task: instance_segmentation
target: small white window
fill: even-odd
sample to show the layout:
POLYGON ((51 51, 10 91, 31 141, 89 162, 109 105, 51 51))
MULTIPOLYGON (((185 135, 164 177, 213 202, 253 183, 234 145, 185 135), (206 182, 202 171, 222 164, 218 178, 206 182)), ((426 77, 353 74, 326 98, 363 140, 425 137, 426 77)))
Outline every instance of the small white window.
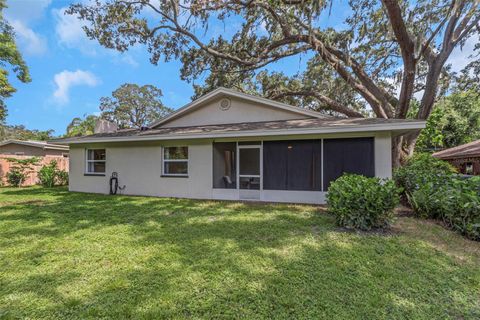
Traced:
POLYGON ((87 149, 86 152, 86 173, 89 174, 94 174, 103 175, 105 174, 106 162, 106 150, 104 149, 87 149))
POLYGON ((163 147, 162 168, 162 175, 167 176, 188 177, 188 147, 184 146, 177 147, 163 147))

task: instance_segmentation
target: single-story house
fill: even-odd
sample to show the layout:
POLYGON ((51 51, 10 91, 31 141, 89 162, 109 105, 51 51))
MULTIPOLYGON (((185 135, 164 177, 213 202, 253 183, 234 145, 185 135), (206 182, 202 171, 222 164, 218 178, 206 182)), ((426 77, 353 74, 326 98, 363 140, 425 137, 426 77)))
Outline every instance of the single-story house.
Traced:
POLYGON ((325 197, 329 184, 345 172, 349 172, 390 179, 392 174, 391 141, 393 136, 424 128, 424 121, 363 118, 349 119, 332 117, 310 110, 223 88, 219 88, 180 108, 175 112, 153 123, 148 128, 122 130, 60 140, 54 142, 70 145, 70 182, 69 187, 71 191, 109 193, 109 179, 113 172, 118 173, 119 186, 125 186, 124 193, 134 195, 232 200, 248 200, 321 204, 325 202, 325 197))
POLYGON ((69 147, 65 145, 54 144, 43 141, 33 141, 29 140, 25 141, 21 140, 9 139, 11 140, 0 141, 0 184, 3 184, 7 182, 6 174, 11 170, 12 164, 8 159, 9 158, 23 159, 35 157, 39 158, 39 162, 30 169, 27 173, 27 177, 22 186, 34 185, 38 182, 37 175, 38 170, 44 165, 49 163, 54 159, 57 163, 57 167, 61 170, 69 170, 68 165, 69 147))
POLYGON ((68 146, 56 144, 49 143, 45 141, 41 141, 25 140, 27 141, 12 139, 8 139, 10 140, 0 141, 0 156, 8 156, 12 155, 23 156, 34 156, 38 157, 49 156, 57 156, 68 157, 69 150, 68 146))
POLYGON ((433 157, 447 161, 455 167, 461 173, 471 175, 480 175, 480 139, 472 142, 451 148, 440 151, 433 154, 433 157))

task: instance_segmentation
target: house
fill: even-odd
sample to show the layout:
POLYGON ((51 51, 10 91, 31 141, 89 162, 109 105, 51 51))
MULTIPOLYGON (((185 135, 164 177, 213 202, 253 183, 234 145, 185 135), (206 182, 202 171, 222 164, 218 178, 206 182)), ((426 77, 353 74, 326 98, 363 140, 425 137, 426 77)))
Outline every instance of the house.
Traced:
POLYGON ((457 168, 458 171, 464 174, 473 175, 480 175, 480 139, 472 142, 451 148, 440 151, 433 154, 433 157, 447 161, 457 168))
POLYGON ((42 166, 49 163, 54 159, 57 163, 57 167, 61 170, 69 171, 68 164, 69 148, 65 145, 53 144, 42 141, 30 141, 16 140, 10 140, 0 141, 0 185, 7 183, 6 175, 11 169, 12 163, 6 159, 13 158, 22 159, 34 157, 40 158, 38 164, 33 166, 31 170, 27 172, 27 176, 23 184, 23 186, 33 185, 37 183, 37 172, 42 166))
POLYGON ((0 141, 0 156, 10 155, 43 157, 44 156, 53 156, 68 157, 69 150, 68 146, 48 143, 44 141, 35 141, 29 140, 27 141, 11 139, 11 140, 0 141))
POLYGON ((325 195, 330 183, 345 172, 349 172, 390 179, 392 173, 391 158, 391 140, 393 136, 424 128, 424 121, 363 118, 350 119, 330 117, 317 112, 222 88, 218 88, 181 108, 175 112, 151 124, 148 128, 121 130, 54 141, 70 145, 70 191, 108 193, 110 176, 114 172, 118 173, 118 181, 125 194, 188 198, 308 203, 320 204, 325 202, 325 195))

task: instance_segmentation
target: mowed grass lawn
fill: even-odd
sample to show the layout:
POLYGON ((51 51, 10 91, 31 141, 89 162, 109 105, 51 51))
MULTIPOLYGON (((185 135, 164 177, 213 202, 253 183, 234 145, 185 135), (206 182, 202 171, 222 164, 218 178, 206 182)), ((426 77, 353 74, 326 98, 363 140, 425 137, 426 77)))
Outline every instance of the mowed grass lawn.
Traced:
POLYGON ((276 205, 84 194, 70 193, 64 188, 44 189, 36 187, 22 189, 0 188, 0 318, 56 319, 193 318, 366 319, 480 319, 480 244, 469 241, 431 222, 405 217, 399 218, 390 234, 355 233, 339 230, 334 224, 334 219, 321 208, 310 206, 276 205))

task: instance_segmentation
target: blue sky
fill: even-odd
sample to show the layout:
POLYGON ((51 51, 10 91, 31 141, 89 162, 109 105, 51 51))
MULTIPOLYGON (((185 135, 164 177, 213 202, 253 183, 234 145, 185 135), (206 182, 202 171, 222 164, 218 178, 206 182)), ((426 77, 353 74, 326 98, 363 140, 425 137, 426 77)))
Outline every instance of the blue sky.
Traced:
MULTIPOLYGON (((20 49, 30 69, 32 82, 24 85, 11 76, 12 83, 19 90, 7 102, 9 112, 7 124, 22 124, 31 129, 54 129, 57 136, 63 134, 67 125, 73 118, 98 112, 99 97, 107 96, 123 83, 151 84, 160 88, 165 96, 161 100, 168 106, 176 109, 189 102, 193 92, 191 83, 181 82, 179 71, 181 67, 179 61, 161 62, 156 66, 151 64, 146 50, 142 47, 136 47, 124 54, 103 48, 94 41, 87 39, 81 28, 81 22, 73 16, 63 15, 64 10, 73 1, 63 0, 7 0, 8 8, 5 12, 6 17, 15 29, 20 49)), ((293 73, 301 69, 306 60, 305 56, 302 60, 292 59, 276 64, 268 68, 293 73)), ((469 42, 463 51, 456 50, 450 60, 457 70, 468 62, 468 56, 474 44, 469 42)), ((236 24, 225 26, 219 24, 210 29, 212 34, 233 32, 236 24)), ((344 17, 326 17, 329 25, 340 25, 344 17)), ((333 12, 348 12, 348 10, 334 10, 333 12)))

